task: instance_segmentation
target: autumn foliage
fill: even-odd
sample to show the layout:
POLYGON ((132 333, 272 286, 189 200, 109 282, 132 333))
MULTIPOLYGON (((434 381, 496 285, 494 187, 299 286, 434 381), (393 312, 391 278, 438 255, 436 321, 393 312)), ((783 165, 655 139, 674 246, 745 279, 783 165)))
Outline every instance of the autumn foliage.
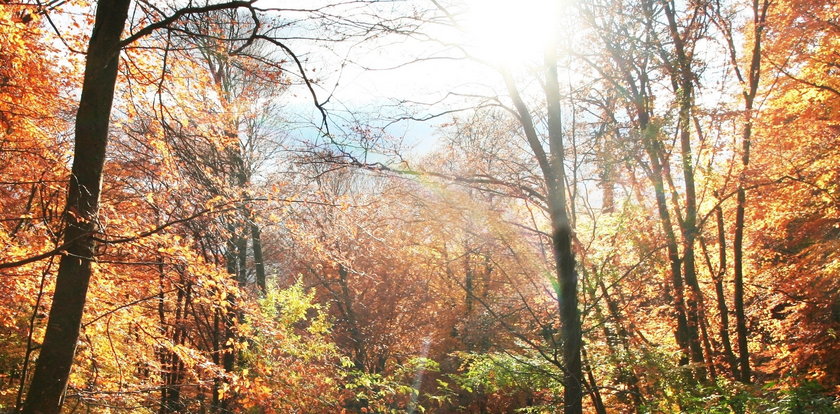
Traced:
POLYGON ((436 25, 457 29, 464 2, 408 2, 405 9, 363 0, 302 9, 244 2, 118 2, 130 10, 121 33, 111 33, 116 50, 96 49, 108 26, 90 2, 0 2, 0 296, 0 412, 151 412, 164 413, 629 412, 837 412, 840 401, 840 5, 809 0, 686 2, 642 0, 580 0, 563 10, 576 26, 559 28, 569 43, 550 48, 537 64, 493 63, 470 55, 467 43, 454 48, 436 25), (339 73, 356 62, 348 56, 370 42, 384 50, 409 39, 433 45, 408 61, 457 60, 480 67, 488 88, 446 94, 444 111, 402 95, 378 108, 331 107, 332 80, 319 79, 315 72, 339 73), (95 192, 72 173, 91 152, 82 116, 93 67, 96 58, 118 60, 111 113, 99 149, 105 153, 95 192), (57 326, 55 310, 66 309, 60 287, 76 262, 89 267, 89 288, 74 297, 84 306, 79 326, 57 326), (393 128, 421 122, 435 135, 412 152, 393 128), (56 378, 43 365, 55 348, 71 353, 72 369, 56 378), (316 53, 351 44, 337 68, 316 53), (38 409, 41 392, 59 402, 38 409), (90 257, 73 253, 80 242, 90 248, 90 257), (78 328, 78 338, 51 339, 78 328), (67 389, 40 389, 62 379, 67 389), (98 201, 74 205, 94 192, 98 201))

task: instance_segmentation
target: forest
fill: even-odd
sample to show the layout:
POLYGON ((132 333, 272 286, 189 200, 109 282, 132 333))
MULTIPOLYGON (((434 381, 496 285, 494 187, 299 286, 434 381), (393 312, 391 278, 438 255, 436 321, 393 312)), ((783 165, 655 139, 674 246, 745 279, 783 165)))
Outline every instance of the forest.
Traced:
POLYGON ((752 413, 839 413, 840 398, 840 2, 822 0, 0 0, 0 296, 0 413, 752 413))

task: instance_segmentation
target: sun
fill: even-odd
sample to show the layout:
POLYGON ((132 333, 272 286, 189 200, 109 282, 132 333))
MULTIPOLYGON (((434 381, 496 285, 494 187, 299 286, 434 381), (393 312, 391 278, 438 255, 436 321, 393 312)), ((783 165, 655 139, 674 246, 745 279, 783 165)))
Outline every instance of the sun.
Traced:
POLYGON ((467 7, 462 26, 466 37, 465 42, 468 52, 480 59, 496 65, 509 66, 518 66, 536 63, 542 58, 545 48, 557 41, 558 26, 561 0, 467 0, 467 7))

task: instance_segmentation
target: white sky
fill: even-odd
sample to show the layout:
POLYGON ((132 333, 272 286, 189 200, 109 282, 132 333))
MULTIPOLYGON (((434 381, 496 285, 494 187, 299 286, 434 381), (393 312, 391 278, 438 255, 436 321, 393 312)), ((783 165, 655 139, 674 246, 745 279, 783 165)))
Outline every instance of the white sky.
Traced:
MULTIPOLYGON (((449 0, 447 8, 462 22, 460 29, 439 25, 429 25, 423 28, 432 40, 420 40, 398 35, 392 35, 357 45, 348 51, 350 42, 312 48, 309 63, 317 72, 322 81, 318 90, 319 98, 323 99, 332 93, 331 107, 339 119, 342 108, 359 114, 395 115, 399 109, 396 105, 405 101, 416 103, 413 107, 420 111, 420 116, 466 106, 477 101, 457 94, 496 96, 504 93, 499 72, 485 65, 466 59, 452 60, 427 58, 449 56, 463 56, 463 52, 446 45, 450 43, 465 45, 469 53, 492 64, 518 69, 539 61, 546 44, 561 30, 557 24, 560 3, 556 0, 449 0), (341 67, 345 56, 351 60, 341 67)), ((388 131, 396 135, 405 134, 408 142, 416 144, 417 152, 424 153, 431 149, 437 141, 433 127, 449 119, 444 117, 423 123, 415 121, 397 123, 388 131)), ((311 98, 300 90, 292 107, 302 110, 302 117, 318 116, 311 106, 311 98)), ((432 0, 415 0, 399 3, 404 7, 414 6, 433 8, 432 0)))

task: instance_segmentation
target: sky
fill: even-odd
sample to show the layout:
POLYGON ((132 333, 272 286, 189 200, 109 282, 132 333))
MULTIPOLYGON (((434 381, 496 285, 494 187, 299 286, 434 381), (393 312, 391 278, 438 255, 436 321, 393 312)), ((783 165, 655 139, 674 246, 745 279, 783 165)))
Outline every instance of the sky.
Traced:
MULTIPOLYGON (((560 3, 555 0, 452 0, 443 5, 460 24, 457 28, 452 26, 431 0, 416 0, 412 2, 401 2, 403 9, 388 10, 395 13, 406 13, 410 7, 431 9, 443 24, 426 24, 421 29, 425 38, 419 36, 389 35, 359 43, 350 42, 304 45, 300 48, 308 48, 307 59, 320 80, 316 90, 320 100, 330 97, 331 129, 338 130, 353 117, 389 126, 386 132, 403 137, 414 155, 423 155, 434 149, 440 138, 436 126, 451 120, 451 114, 424 121, 410 120, 391 123, 390 119, 402 115, 424 118, 455 109, 469 107, 477 101, 474 95, 493 96, 502 94, 502 77, 491 65, 517 70, 538 62, 544 48, 558 26, 550 23, 560 3), (465 52, 475 59, 463 58, 465 52), (378 122, 374 122, 377 117, 386 118, 378 122)), ((320 119, 306 90, 296 92, 288 106, 300 120, 320 119)), ((302 134, 314 134, 310 130, 302 134)))

